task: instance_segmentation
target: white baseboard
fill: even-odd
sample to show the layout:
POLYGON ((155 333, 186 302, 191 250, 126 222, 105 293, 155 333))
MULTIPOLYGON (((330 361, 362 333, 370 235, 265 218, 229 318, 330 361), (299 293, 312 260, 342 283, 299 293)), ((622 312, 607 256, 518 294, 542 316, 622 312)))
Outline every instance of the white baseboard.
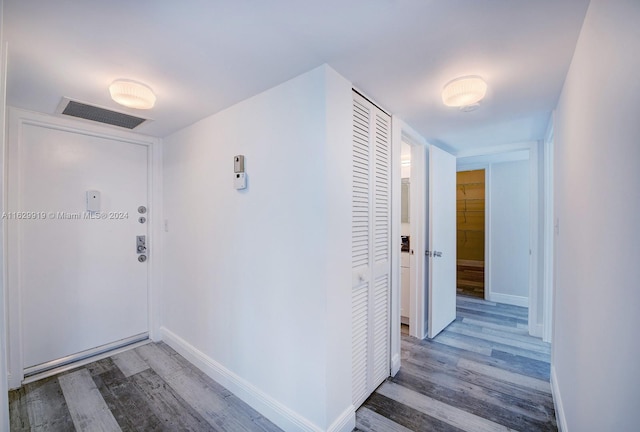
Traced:
POLYGON ((529 301, 528 297, 505 294, 500 293, 490 292, 488 296, 488 300, 497 303, 502 303, 507 304, 524 307, 529 307, 529 301))
POLYGON ((327 430, 327 432, 352 432, 355 427, 356 420, 355 417, 355 407, 351 404, 330 426, 327 430))
MULTIPOLYGON (((225 387, 242 400, 282 429, 287 431, 324 432, 321 428, 303 416, 289 408, 209 357, 166 328, 161 326, 162 340, 193 364, 214 380, 225 387)), ((355 426, 355 409, 352 404, 332 423, 326 432, 350 432, 355 426)))
POLYGON ((542 324, 535 324, 531 325, 530 323, 529 328, 529 334, 534 337, 542 338, 543 334, 543 328, 542 324))
POLYGON ((559 432, 568 432, 567 424, 561 396, 557 381, 556 370, 553 364, 551 366, 551 388, 554 404, 558 429, 559 432))

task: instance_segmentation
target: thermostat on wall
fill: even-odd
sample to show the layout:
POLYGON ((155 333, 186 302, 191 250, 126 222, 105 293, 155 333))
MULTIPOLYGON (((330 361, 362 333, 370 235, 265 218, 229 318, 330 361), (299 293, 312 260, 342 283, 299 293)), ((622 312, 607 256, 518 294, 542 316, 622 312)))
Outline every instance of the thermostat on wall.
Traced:
POLYGON ((246 189, 246 173, 242 172, 240 173, 235 173, 234 176, 234 186, 236 190, 246 189))

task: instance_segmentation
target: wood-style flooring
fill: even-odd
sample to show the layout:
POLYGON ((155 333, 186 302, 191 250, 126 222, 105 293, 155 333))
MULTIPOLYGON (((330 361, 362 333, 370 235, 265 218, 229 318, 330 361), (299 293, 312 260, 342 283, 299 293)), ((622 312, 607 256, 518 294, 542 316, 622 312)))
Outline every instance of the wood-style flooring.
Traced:
MULTIPOLYGON (((458 297, 458 319, 434 340, 419 340, 402 334, 402 366, 397 375, 385 381, 357 412, 357 431, 397 432, 402 431, 556 431, 554 408, 549 383, 549 345, 527 334, 527 309, 492 303, 469 297, 458 297)), ((37 382, 28 384, 10 393, 10 411, 11 431, 277 431, 277 427, 188 362, 164 343, 145 345, 37 382)))
POLYGON ((478 261, 458 260, 457 265, 457 273, 456 286, 458 295, 467 296, 471 296, 483 299, 485 295, 484 290, 484 262, 478 261))
POLYGON ((527 308, 497 304, 474 298, 458 296, 457 320, 433 340, 418 340, 403 333, 401 368, 396 376, 385 381, 357 411, 357 430, 394 432, 415 431, 464 431, 468 432, 499 431, 557 431, 554 408, 549 381, 550 369, 550 345, 527 335, 527 308))
POLYGON ((196 368, 164 343, 151 343, 46 379, 28 384, 19 389, 10 392, 10 423, 11 431, 172 431, 281 431, 276 426, 196 368))

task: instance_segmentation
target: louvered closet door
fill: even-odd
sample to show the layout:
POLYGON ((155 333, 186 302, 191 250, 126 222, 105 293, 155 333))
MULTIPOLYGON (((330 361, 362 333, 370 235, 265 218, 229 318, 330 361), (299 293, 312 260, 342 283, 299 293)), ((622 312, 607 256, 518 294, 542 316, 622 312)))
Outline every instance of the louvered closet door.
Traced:
POLYGON ((353 274, 352 283, 353 403, 357 407, 389 376, 390 284, 390 174, 391 163, 390 142, 390 117, 358 94, 353 92, 353 166, 352 231, 352 264, 353 274))

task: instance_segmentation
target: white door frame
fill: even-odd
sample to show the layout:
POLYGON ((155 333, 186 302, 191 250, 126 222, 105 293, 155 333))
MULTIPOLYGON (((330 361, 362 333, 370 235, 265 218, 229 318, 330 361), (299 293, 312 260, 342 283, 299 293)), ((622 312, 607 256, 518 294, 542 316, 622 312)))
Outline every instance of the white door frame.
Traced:
MULTIPOLYGON (((126 131, 121 131, 107 127, 23 110, 9 107, 8 138, 6 143, 7 151, 4 166, 7 182, 7 195, 3 204, 5 209, 16 209, 19 186, 18 155, 23 125, 35 125, 72 133, 146 146, 148 154, 147 181, 149 206, 148 217, 150 241, 152 254, 149 260, 147 283, 149 313, 148 318, 149 338, 156 341, 160 338, 159 327, 159 300, 162 248, 161 222, 162 218, 162 173, 161 144, 160 140, 126 131)), ((24 378, 23 370, 20 284, 18 266, 19 237, 15 231, 7 229, 5 238, 3 262, 5 271, 7 311, 8 339, 7 371, 9 388, 19 388, 24 378)))
POLYGON ((491 172, 491 164, 486 162, 482 162, 478 163, 464 164, 457 163, 456 172, 479 170, 485 170, 485 204, 484 251, 484 299, 489 301, 490 285, 491 280, 490 275, 491 265, 490 242, 491 238, 490 231, 490 227, 491 201, 489 196, 490 192, 491 172))
POLYGON ((420 286, 424 287, 424 260, 414 259, 421 253, 424 257, 424 231, 426 227, 426 216, 424 212, 427 197, 426 184, 426 161, 428 145, 424 138, 398 117, 392 115, 392 216, 391 239, 392 248, 391 255, 391 330, 390 334, 391 342, 390 354, 391 358, 391 375, 394 376, 400 368, 401 344, 400 290, 401 224, 401 146, 403 141, 412 146, 411 165, 410 205, 411 235, 411 249, 415 250, 412 256, 410 299, 410 335, 423 339, 426 335, 426 330, 424 326, 424 289, 415 289, 420 286), (415 164, 419 160, 424 163, 415 164), (424 221, 416 224, 415 221, 424 221))
MULTIPOLYGON (((552 325, 543 319, 540 323, 537 319, 540 300, 546 299, 545 292, 546 291, 541 264, 545 260, 544 250, 539 249, 545 236, 540 237, 549 227, 542 226, 543 218, 539 209, 547 199, 544 195, 544 189, 539 186, 543 175, 544 162, 540 156, 540 148, 544 143, 538 141, 534 141, 458 153, 458 170, 476 169, 477 167, 488 166, 489 172, 486 188, 487 211, 486 224, 490 222, 491 215, 490 204, 490 163, 509 160, 509 153, 528 150, 529 156, 530 188, 530 265, 528 315, 529 332, 532 336, 543 337, 544 327, 552 325)), ((490 231, 488 228, 485 234, 485 259, 490 259, 490 231)), ((491 290, 489 273, 485 273, 485 298, 487 298, 491 290)), ((546 316, 549 312, 545 310, 548 302, 544 301, 542 305, 542 316, 546 316)), ((485 263, 485 272, 490 272, 490 267, 487 261, 485 263)))

